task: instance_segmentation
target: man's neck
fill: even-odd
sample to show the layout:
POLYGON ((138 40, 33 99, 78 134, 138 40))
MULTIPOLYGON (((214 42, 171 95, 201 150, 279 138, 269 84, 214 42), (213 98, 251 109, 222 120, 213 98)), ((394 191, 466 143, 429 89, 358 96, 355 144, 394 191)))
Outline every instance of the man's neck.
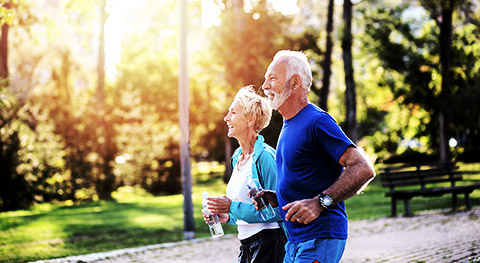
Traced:
POLYGON ((308 97, 301 98, 295 99, 291 97, 285 101, 278 109, 278 110, 283 117, 284 120, 288 120, 294 117, 295 116, 304 108, 309 104, 308 97))

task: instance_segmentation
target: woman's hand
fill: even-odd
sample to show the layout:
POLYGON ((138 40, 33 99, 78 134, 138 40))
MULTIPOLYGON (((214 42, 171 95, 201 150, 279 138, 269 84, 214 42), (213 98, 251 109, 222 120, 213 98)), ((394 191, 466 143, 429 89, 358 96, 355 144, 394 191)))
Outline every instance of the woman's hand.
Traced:
POLYGON ((208 209, 214 214, 228 214, 230 210, 230 206, 232 202, 233 201, 226 196, 224 195, 220 195, 222 196, 210 197, 205 198, 208 200, 207 205, 208 209))
POLYGON ((219 219, 222 224, 227 223, 229 219, 229 215, 227 214, 218 214, 219 219))
MULTIPOLYGON (((229 217, 228 213, 224 213, 226 214, 217 214, 219 218, 219 221, 222 223, 227 223, 229 219, 229 217)), ((202 212, 203 218, 206 224, 209 224, 210 218, 210 216, 205 214, 203 210, 202 212)), ((213 215, 215 214, 210 214, 213 215)))
POLYGON ((202 209, 202 212, 203 218, 206 224, 208 224, 210 220, 212 213, 208 211, 205 211, 205 209, 202 209))

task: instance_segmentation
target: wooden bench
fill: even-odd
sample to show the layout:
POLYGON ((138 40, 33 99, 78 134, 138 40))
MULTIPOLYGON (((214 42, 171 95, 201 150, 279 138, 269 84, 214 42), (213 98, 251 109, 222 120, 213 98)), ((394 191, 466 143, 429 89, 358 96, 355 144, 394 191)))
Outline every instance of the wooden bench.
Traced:
POLYGON ((424 163, 396 166, 389 166, 379 169, 383 171, 379 174, 383 187, 389 188, 389 192, 386 193, 386 197, 391 197, 391 212, 392 216, 396 216, 397 212, 397 200, 403 200, 406 216, 413 216, 410 204, 410 200, 416 196, 426 197, 441 196, 445 194, 452 194, 452 210, 456 209, 458 194, 464 194, 465 198, 465 202, 467 209, 471 209, 470 195, 475 189, 480 188, 480 184, 462 185, 456 185, 456 182, 463 181, 462 173, 454 163, 424 163))

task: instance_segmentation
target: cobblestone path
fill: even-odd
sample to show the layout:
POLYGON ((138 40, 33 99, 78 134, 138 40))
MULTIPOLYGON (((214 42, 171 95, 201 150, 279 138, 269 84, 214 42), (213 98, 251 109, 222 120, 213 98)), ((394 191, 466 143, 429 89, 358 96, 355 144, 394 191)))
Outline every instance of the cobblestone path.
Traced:
MULTIPOLYGON (((346 249, 341 263, 359 263, 386 262, 390 263, 427 262, 437 263, 470 262, 480 262, 480 208, 476 208, 470 211, 453 213, 433 212, 424 213, 411 218, 402 217, 371 220, 350 221, 349 226, 349 236, 346 249)), ((129 249, 44 261, 37 261, 37 263, 79 262, 112 263, 149 263, 153 262, 162 263, 228 263, 235 262, 238 252, 239 242, 235 235, 228 235, 217 239, 207 238, 129 249)))

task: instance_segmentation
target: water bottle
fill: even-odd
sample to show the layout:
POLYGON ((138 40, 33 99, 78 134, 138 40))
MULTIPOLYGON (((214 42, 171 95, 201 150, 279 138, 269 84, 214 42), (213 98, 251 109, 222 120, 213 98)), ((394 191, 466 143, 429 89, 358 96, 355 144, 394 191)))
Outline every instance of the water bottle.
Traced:
POLYGON ((248 176, 247 177, 247 186, 249 191, 248 194, 249 197, 254 199, 257 202, 259 211, 261 215, 263 220, 265 221, 274 217, 275 213, 272 207, 268 201, 268 200, 264 199, 264 197, 255 197, 257 192, 263 190, 258 180, 259 179, 255 179, 250 175, 248 176))
POLYGON ((207 201, 206 197, 209 197, 208 192, 203 192, 205 193, 202 193, 203 200, 202 201, 202 207, 203 205, 202 213, 209 217, 209 221, 208 224, 210 231, 211 234, 213 238, 217 238, 223 236, 224 232, 220 221, 219 220, 218 215, 213 215, 209 209, 207 207, 207 201))

